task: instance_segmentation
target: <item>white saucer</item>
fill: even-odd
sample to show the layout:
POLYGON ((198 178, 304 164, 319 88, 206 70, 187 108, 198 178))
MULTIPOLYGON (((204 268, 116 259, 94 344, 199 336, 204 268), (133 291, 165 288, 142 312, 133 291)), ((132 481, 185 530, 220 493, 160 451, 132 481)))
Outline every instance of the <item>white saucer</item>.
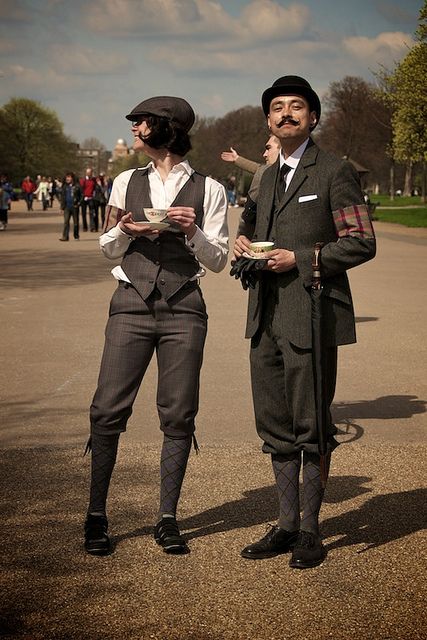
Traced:
POLYGON ((170 224, 165 222, 160 222, 140 221, 135 221, 136 224, 144 225, 149 227, 154 230, 162 230, 167 228, 170 227, 170 224))
POLYGON ((251 255, 246 252, 243 252, 242 254, 245 258, 254 259, 255 259, 265 260, 268 259, 260 255, 251 255))

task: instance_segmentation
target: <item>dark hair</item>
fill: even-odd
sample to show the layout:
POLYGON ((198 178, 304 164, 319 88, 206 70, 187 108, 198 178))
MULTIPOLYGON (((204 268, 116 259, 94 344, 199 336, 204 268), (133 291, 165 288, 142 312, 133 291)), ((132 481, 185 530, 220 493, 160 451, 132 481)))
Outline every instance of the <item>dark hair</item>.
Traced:
POLYGON ((153 115, 147 115, 146 120, 147 125, 151 131, 147 136, 142 136, 143 141, 149 146, 155 149, 165 148, 171 152, 180 156, 184 156, 190 151, 192 147, 188 133, 183 130, 176 124, 167 118, 153 115))
POLYGON ((72 178, 73 186, 76 182, 76 178, 75 174, 71 171, 69 171, 64 174, 64 177, 62 182, 65 183, 65 179, 67 176, 71 176, 72 178))

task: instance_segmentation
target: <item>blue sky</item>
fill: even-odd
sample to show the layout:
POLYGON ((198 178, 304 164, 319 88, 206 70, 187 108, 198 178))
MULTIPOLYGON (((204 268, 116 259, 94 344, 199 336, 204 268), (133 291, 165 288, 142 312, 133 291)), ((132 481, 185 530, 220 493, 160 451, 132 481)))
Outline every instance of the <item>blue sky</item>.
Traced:
POLYGON ((178 95, 186 98, 200 116, 219 116, 245 105, 259 105, 262 91, 281 75, 294 74, 306 77, 321 97, 331 83, 351 74, 374 82, 373 72, 382 64, 391 69, 412 44, 422 0, 308 0, 291 2, 278 0, 0 0, 0 105, 4 104, 12 97, 26 97, 37 100, 56 111, 64 126, 65 132, 79 142, 90 136, 98 137, 110 150, 120 136, 130 143, 129 125, 123 116, 143 99, 155 95, 178 95))

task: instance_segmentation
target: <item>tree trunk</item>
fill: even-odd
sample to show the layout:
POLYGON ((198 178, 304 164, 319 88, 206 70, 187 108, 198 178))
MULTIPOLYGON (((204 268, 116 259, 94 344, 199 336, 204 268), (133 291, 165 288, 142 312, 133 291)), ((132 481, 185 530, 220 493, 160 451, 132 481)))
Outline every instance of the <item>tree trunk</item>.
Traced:
POLYGON ((392 201, 394 200, 395 192, 395 168, 394 161, 392 158, 390 166, 390 191, 389 189, 390 200, 392 201))
POLYGON ((405 181, 403 193, 403 196, 411 196, 412 192, 412 160, 408 160, 407 164, 406 165, 405 177, 405 181))
POLYGON ((426 193, 426 177, 427 179, 426 163, 427 162, 423 161, 422 166, 422 170, 421 191, 421 202, 425 204, 427 202, 426 193))

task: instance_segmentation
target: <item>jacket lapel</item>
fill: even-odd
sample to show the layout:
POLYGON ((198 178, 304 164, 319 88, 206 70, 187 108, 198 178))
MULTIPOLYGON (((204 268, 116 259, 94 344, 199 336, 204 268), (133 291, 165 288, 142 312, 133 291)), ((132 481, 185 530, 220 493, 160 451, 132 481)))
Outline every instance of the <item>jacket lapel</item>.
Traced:
POLYGON ((310 138, 305 151, 298 164, 297 168, 288 188, 282 198, 277 208, 277 214, 281 213, 288 203, 294 196, 308 176, 306 169, 309 166, 315 164, 318 153, 318 148, 310 138))
POLYGON ((264 214, 260 216, 257 216, 257 237, 264 239, 267 237, 269 226, 271 212, 273 211, 276 182, 279 170, 279 159, 271 167, 266 170, 263 176, 263 187, 262 191, 263 195, 263 208, 264 214))

